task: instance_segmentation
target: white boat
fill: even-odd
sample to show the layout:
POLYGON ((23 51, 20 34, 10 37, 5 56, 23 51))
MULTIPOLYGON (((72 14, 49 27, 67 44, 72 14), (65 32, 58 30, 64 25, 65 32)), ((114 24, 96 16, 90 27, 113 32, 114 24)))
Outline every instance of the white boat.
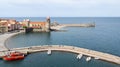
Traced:
POLYGON ((86 60, 86 61, 90 61, 91 59, 91 57, 87 57, 86 60))
POLYGON ((81 59, 83 55, 84 54, 79 54, 78 56, 77 54, 77 59, 81 59))
POLYGON ((50 55, 51 54, 51 50, 48 50, 47 54, 50 55))

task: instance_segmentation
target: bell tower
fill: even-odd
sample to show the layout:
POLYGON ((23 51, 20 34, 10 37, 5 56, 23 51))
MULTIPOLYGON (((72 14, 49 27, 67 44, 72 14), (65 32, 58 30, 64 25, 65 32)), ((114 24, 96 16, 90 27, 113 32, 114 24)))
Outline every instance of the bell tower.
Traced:
POLYGON ((46 20, 46 32, 50 32, 50 24, 51 20, 50 22, 50 17, 47 17, 46 20))

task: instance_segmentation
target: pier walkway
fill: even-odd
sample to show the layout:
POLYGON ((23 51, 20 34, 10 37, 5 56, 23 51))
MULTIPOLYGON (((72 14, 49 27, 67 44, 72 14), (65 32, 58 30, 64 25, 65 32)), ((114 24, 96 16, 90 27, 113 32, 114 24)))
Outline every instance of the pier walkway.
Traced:
MULTIPOLYGON (((78 54, 82 54, 87 56, 95 58, 99 58, 100 60, 104 60, 110 62, 118 64, 120 64, 120 57, 118 56, 113 55, 106 53, 101 52, 88 49, 78 47, 63 45, 43 45, 39 46, 34 46, 28 47, 18 48, 14 48, 10 50, 17 51, 24 53, 28 53, 41 52, 46 51, 47 53, 48 50, 55 51, 59 51, 70 52, 78 54)), ((2 55, 6 52, 0 52, 0 55, 2 55)))

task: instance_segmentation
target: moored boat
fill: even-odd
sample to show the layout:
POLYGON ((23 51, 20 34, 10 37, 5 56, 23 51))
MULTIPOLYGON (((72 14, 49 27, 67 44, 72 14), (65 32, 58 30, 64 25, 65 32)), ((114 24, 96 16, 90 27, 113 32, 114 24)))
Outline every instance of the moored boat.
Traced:
POLYGON ((51 50, 48 50, 47 54, 50 55, 52 53, 51 50))
POLYGON ((83 55, 84 54, 79 54, 78 56, 77 54, 77 59, 81 59, 83 55))
POLYGON ((9 56, 18 56, 23 55, 23 53, 17 52, 13 52, 9 54, 11 55, 9 56))
POLYGON ((10 53, 10 54, 3 57, 3 60, 8 61, 20 60, 24 59, 24 54, 17 52, 14 52, 10 53))
POLYGON ((86 60, 86 61, 90 61, 91 59, 91 57, 87 57, 86 60))

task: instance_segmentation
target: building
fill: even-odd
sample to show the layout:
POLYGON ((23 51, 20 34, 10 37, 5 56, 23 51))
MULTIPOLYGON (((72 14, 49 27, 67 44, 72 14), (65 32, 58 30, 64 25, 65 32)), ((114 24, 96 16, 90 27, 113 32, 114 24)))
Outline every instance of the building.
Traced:
POLYGON ((41 21, 43 22, 39 21, 41 22, 30 21, 29 19, 23 20, 23 22, 21 22, 23 26, 23 27, 32 28, 33 28, 33 31, 42 31, 49 32, 50 30, 50 17, 48 17, 47 16, 46 21, 41 21))
POLYGON ((40 22, 42 21, 38 22, 31 21, 28 19, 26 19, 21 22, 17 22, 16 20, 12 19, 0 19, 0 32, 4 32, 2 33, 16 30, 25 29, 23 28, 31 29, 31 27, 33 31, 42 31, 49 32, 50 30, 50 17, 48 17, 47 16, 46 21, 44 21, 40 22))
POLYGON ((33 31, 45 31, 45 28, 46 22, 30 22, 29 25, 30 28, 33 28, 33 31))
POLYGON ((3 33, 8 32, 8 27, 6 23, 0 23, 0 33, 3 33))
POLYGON ((24 26, 29 27, 30 20, 29 19, 25 19, 21 22, 20 23, 24 26))
POLYGON ((5 32, 14 31, 15 30, 19 30, 20 26, 21 27, 20 23, 15 20, 11 19, 0 19, 0 32, 4 33, 5 32))

